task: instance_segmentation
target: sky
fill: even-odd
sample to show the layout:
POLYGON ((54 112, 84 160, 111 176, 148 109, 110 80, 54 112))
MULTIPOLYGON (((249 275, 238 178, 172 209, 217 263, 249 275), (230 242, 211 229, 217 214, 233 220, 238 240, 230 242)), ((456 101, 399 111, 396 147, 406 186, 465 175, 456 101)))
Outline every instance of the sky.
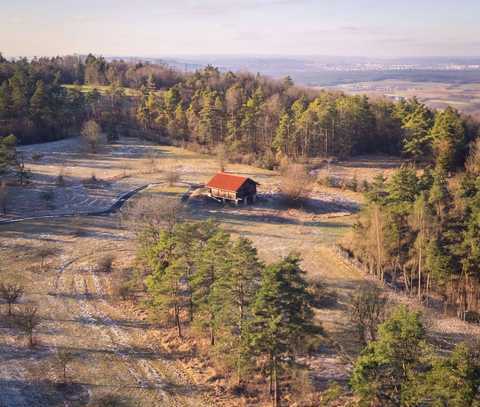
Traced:
POLYGON ((161 57, 181 55, 272 55, 282 56, 315 55, 384 57, 421 56, 480 56, 480 0, 213 0, 0 0, 0 52, 7 56, 46 56, 93 53, 108 56, 128 56, 161 57))

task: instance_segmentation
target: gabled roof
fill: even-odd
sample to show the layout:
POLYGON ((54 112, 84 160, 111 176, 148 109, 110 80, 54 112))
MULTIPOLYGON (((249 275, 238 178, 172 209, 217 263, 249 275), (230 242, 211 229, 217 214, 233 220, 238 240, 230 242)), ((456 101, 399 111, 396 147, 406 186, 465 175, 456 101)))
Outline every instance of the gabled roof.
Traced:
POLYGON ((207 187, 212 188, 216 188, 224 190, 233 192, 237 192, 248 180, 257 184, 256 182, 247 177, 219 172, 208 182, 207 187))

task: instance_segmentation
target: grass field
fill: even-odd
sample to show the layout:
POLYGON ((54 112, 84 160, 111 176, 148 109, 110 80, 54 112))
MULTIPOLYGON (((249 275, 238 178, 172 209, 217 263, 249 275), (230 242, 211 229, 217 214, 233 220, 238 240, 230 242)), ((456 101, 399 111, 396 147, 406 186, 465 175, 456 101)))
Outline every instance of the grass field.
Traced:
MULTIPOLYGON (((212 399, 213 388, 207 379, 216 372, 201 364, 191 366, 185 363, 184 349, 174 347, 167 329, 150 321, 140 305, 112 297, 116 275, 96 272, 95 264, 100 254, 114 254, 114 270, 131 270, 135 260, 135 244, 131 228, 122 222, 121 214, 101 217, 81 217, 31 221, 0 226, 0 271, 3 282, 20 282, 25 288, 22 306, 29 303, 37 305, 42 320, 36 336, 39 345, 31 351, 23 338, 5 317, 0 324, 0 405, 12 406, 60 405, 66 401, 72 405, 84 405, 105 395, 114 393, 142 406, 181 406, 238 405, 234 399, 212 399), (59 349, 69 349, 76 355, 67 372, 74 386, 58 387, 61 374, 55 355, 59 349), (40 249, 48 246, 56 251, 46 259, 45 267, 41 267, 40 249)), ((252 239, 263 262, 273 262, 293 251, 299 252, 308 278, 320 279, 336 296, 336 302, 318 312, 318 317, 328 334, 353 356, 359 349, 349 323, 348 308, 353 291, 363 284, 369 283, 360 272, 351 268, 335 255, 332 245, 350 230, 356 218, 345 206, 361 202, 361 194, 316 186, 311 199, 316 204, 306 209, 288 210, 278 203, 275 195, 280 177, 272 171, 236 164, 227 166, 228 171, 247 175, 260 182, 258 203, 249 207, 223 205, 198 197, 189 199, 184 216, 188 219, 215 219, 234 236, 244 236, 252 239)), ((77 139, 24 148, 27 166, 33 173, 31 185, 14 188, 11 204, 15 201, 23 202, 7 216, 14 217, 34 213, 39 204, 39 191, 53 189, 58 211, 64 206, 74 209, 103 205, 120 192, 151 182, 159 183, 132 199, 132 204, 144 194, 180 198, 194 185, 205 183, 219 168, 215 159, 173 147, 158 146, 132 139, 124 139, 94 155, 86 154, 77 139), (94 188, 82 188, 83 180, 93 174, 105 182, 94 188), (171 187, 165 181, 165 172, 173 169, 181 175, 179 181, 171 187), (55 180, 60 170, 64 171, 66 185, 57 186, 55 180), (44 154, 40 159, 32 157, 33 150, 44 154)), ((327 344, 325 350, 306 360, 315 382, 321 389, 331 380, 345 382, 351 365, 327 344)), ((357 173, 369 178, 376 172, 389 171, 400 163, 384 158, 377 159, 370 157, 346 163, 338 163, 331 170, 347 177, 357 173)), ((478 335, 476 331, 467 332, 465 326, 448 319, 436 319, 430 325, 431 332, 447 341, 459 335, 478 335)))

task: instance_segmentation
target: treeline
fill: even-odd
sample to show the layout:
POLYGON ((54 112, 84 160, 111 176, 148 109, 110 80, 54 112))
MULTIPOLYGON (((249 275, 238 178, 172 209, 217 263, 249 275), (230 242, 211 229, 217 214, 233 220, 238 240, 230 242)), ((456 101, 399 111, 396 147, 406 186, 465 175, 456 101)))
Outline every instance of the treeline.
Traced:
POLYGON ((8 61, 0 57, 0 137, 4 137, 14 134, 20 143, 44 142, 79 134, 83 123, 88 120, 95 120, 99 122, 106 133, 113 138, 124 132, 129 125, 130 111, 132 102, 123 89, 115 83, 102 94, 96 89, 83 92, 75 88, 68 88, 62 85, 70 81, 63 65, 70 61, 70 57, 48 59, 8 61))
POLYGON ((381 175, 376 178, 367 194, 368 202, 355 229, 355 236, 350 248, 353 254, 371 274, 396 286, 401 285, 407 293, 417 295, 420 300, 429 301, 433 294, 441 295, 446 308, 453 307, 460 317, 472 320, 479 320, 480 302, 480 276, 478 266, 480 262, 480 230, 478 226, 480 219, 480 140, 473 143, 466 161, 466 170, 450 177, 449 173, 460 162, 466 140, 461 138, 462 128, 460 118, 453 110, 449 109, 438 114, 433 127, 433 149, 436 159, 436 164, 433 170, 426 169, 420 176, 413 166, 403 166, 387 181, 381 175))
POLYGON ((172 86, 181 81, 181 74, 165 65, 144 63, 140 62, 133 63, 120 60, 108 61, 103 57, 90 54, 86 56, 41 57, 29 60, 25 58, 9 61, 0 55, 0 83, 14 75, 17 65, 28 66, 31 72, 37 77, 47 82, 52 82, 56 77, 61 84, 82 85, 114 85, 136 89, 149 85, 158 89, 172 86))
POLYGON ((272 81, 258 75, 226 73, 222 74, 212 66, 184 78, 181 82, 160 95, 145 90, 137 110, 137 118, 146 130, 163 135, 179 143, 192 143, 212 149, 219 145, 223 146, 231 159, 255 160, 265 166, 271 166, 282 157, 294 160, 331 156, 346 157, 366 153, 385 153, 404 156, 416 161, 432 161, 438 150, 450 148, 435 143, 442 120, 454 116, 456 127, 453 142, 457 150, 454 165, 461 165, 465 157, 466 146, 478 134, 478 124, 449 108, 446 114, 433 111, 415 99, 394 103, 384 99, 372 101, 365 96, 349 96, 339 93, 311 90, 295 87, 288 77, 283 81, 272 81))
POLYGON ((0 83, 0 136, 6 136, 13 134, 22 142, 46 141, 63 137, 69 134, 72 129, 78 128, 86 116, 87 105, 82 94, 77 91, 66 90, 55 77, 43 77, 37 74, 30 64, 16 63, 11 75, 0 83))
POLYGON ((178 336, 182 338, 186 329, 208 339, 210 355, 217 355, 217 360, 229 372, 227 376, 236 377, 236 386, 240 389, 252 381, 252 372, 266 375, 269 393, 275 406, 281 396, 281 386, 294 367, 299 367, 298 357, 306 353, 320 329, 313 321, 313 308, 314 298, 310 292, 298 257, 293 254, 274 264, 266 265, 259 261, 256 249, 248 239, 243 238, 233 239, 212 221, 177 223, 165 229, 149 228, 141 234, 139 258, 143 265, 149 305, 155 314, 164 321, 169 321, 177 328, 178 336))
MULTIPOLYGON (((385 99, 371 100, 364 96, 350 96, 337 92, 329 92, 297 87, 288 77, 281 81, 247 73, 223 73, 211 66, 193 73, 181 73, 162 65, 108 61, 101 57, 89 56, 85 57, 69 56, 65 57, 10 61, 0 57, 0 136, 14 133, 21 142, 40 141, 78 133, 79 124, 87 119, 96 119, 107 133, 144 136, 153 140, 170 142, 210 151, 221 148, 229 160, 240 160, 268 167, 276 166, 283 157, 293 160, 306 160, 313 157, 345 157, 366 153, 383 153, 406 156, 416 162, 433 162, 438 149, 449 149, 447 145, 435 144, 437 130, 435 126, 445 114, 433 111, 415 99, 395 103, 385 99), (62 86, 68 84, 91 85, 109 85, 101 94, 89 87, 78 93, 75 88, 62 86), (125 92, 125 88, 139 89, 135 94, 125 92)), ((454 165, 463 165, 468 144, 478 135, 478 124, 452 109, 448 109, 448 115, 455 116, 457 128, 453 142, 457 150, 454 165)))

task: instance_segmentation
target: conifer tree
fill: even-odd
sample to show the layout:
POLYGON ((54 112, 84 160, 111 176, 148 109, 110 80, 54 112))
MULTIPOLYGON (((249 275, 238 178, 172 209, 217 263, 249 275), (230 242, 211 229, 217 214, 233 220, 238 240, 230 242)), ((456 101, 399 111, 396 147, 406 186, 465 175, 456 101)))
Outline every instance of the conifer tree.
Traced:
POLYGON ((230 266, 230 260, 228 255, 230 243, 228 234, 221 230, 217 230, 208 240, 199 255, 196 273, 192 276, 193 303, 197 312, 200 316, 198 322, 209 330, 210 344, 215 346, 216 334, 216 330, 221 326, 223 318, 223 313, 228 311, 228 307, 224 307, 225 299, 225 282, 224 277, 228 271, 230 266))
POLYGON ((465 126, 458 112, 452 108, 450 106, 442 112, 438 112, 435 117, 435 122, 431 132, 431 137, 433 141, 433 146, 436 158, 436 166, 438 170, 446 173, 452 170, 461 163, 465 147, 465 126))
POLYGON ((266 360, 267 373, 270 379, 269 389, 274 405, 278 405, 280 393, 279 382, 283 369, 295 362, 295 356, 301 349, 306 336, 318 332, 313 323, 312 298, 307 289, 307 284, 303 277, 304 272, 300 267, 300 259, 295 255, 291 254, 283 260, 267 267, 264 271, 262 281, 255 300, 252 306, 252 318, 249 324, 248 333, 251 354, 266 360))
POLYGON ((182 339, 182 329, 181 312, 187 304, 187 294, 184 287, 184 283, 187 272, 187 266, 183 257, 172 261, 163 269, 156 269, 152 274, 148 276, 145 282, 147 287, 148 292, 151 297, 151 305, 157 310, 169 316, 173 316, 174 323, 177 328, 178 336, 182 339))
POLYGON ((407 156, 411 157, 416 161, 423 159, 427 159, 430 153, 429 149, 431 145, 430 133, 433 123, 433 116, 430 110, 423 104, 418 104, 415 109, 406 119, 403 127, 406 131, 404 140, 403 141, 403 151, 407 156))
POLYGON ((425 354, 425 331, 419 313, 408 311, 405 306, 400 306, 392 313, 391 317, 379 326, 378 339, 369 343, 355 363, 351 379, 351 385, 355 393, 361 397, 361 401, 366 405, 400 406, 405 393, 411 384, 410 380, 414 376, 416 368, 420 365, 425 354))

